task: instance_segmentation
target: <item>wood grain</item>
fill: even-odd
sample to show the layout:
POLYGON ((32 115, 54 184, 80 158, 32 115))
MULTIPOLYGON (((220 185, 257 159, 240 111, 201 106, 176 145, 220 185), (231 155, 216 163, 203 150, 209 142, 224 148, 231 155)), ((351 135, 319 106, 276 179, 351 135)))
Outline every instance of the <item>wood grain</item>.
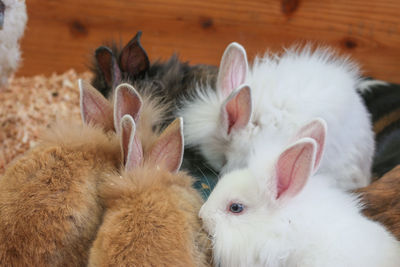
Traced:
POLYGON ((232 41, 237 41, 246 47, 250 58, 257 53, 264 53, 267 49, 275 51, 294 42, 309 40, 333 46, 345 53, 350 54, 361 63, 366 75, 371 75, 381 79, 400 83, 400 0, 375 0, 371 1, 357 0, 283 0, 279 1, 265 0, 216 0, 212 1, 196 0, 149 0, 145 1, 123 0, 92 0, 27 0, 29 18, 28 27, 22 43, 24 65, 17 74, 22 75, 32 75, 42 73, 61 72, 71 68, 84 72, 95 48, 106 41, 113 38, 125 44, 138 30, 143 30, 142 43, 151 59, 167 58, 174 52, 178 52, 182 59, 195 63, 218 64, 224 48, 232 41))

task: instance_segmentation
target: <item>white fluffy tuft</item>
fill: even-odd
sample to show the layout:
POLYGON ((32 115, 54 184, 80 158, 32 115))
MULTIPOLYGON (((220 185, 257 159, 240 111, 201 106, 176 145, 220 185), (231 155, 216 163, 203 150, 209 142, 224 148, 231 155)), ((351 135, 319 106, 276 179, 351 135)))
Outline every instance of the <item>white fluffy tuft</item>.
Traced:
POLYGON ((26 9, 25 0, 3 0, 5 7, 4 18, 4 22, 3 29, 0 30, 0 87, 6 86, 9 78, 17 69, 19 65, 21 55, 20 50, 19 41, 22 36, 24 32, 27 21, 27 14, 26 9))
POLYGON ((373 87, 378 86, 389 86, 389 83, 386 82, 381 80, 369 79, 360 80, 360 81, 358 85, 357 91, 361 93, 361 94, 370 91, 373 87))
POLYGON ((184 132, 185 146, 192 147, 197 146, 207 159, 212 166, 217 169, 222 167, 223 157, 223 153, 220 152, 226 148, 226 137, 219 127, 220 125, 220 114, 221 106, 224 100, 215 90, 208 86, 207 89, 198 87, 196 90, 196 95, 189 97, 183 101, 182 108, 177 112, 177 116, 182 117, 184 124, 184 132))

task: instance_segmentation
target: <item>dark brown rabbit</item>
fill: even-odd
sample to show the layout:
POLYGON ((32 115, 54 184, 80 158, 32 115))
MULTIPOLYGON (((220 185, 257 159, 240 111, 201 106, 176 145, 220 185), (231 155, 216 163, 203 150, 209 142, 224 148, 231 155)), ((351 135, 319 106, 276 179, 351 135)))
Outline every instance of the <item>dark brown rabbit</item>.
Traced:
POLYGON ((365 205, 363 212, 366 216, 381 223, 400 240, 400 165, 387 173, 378 180, 366 187, 356 191, 357 193, 361 193, 362 201, 365 205))
MULTIPOLYGON (((101 46, 96 49, 92 67, 94 75, 92 82, 93 86, 99 90, 105 96, 110 97, 114 88, 122 82, 128 82, 136 88, 142 94, 142 88, 146 88, 152 95, 161 97, 170 108, 170 112, 174 111, 175 108, 179 107, 180 99, 192 96, 197 84, 202 84, 206 83, 215 84, 218 70, 215 66, 205 65, 191 65, 187 62, 181 62, 175 54, 168 61, 164 62, 159 60, 151 63, 146 52, 140 43, 141 31, 139 31, 127 44, 124 48, 120 48, 114 43, 110 48, 106 46, 101 46)), ((173 117, 171 112, 170 120, 166 124, 172 121, 173 117)))
POLYGON ((113 132, 112 118, 113 110, 111 103, 97 92, 81 84, 81 110, 85 125, 75 122, 58 122, 49 130, 45 132, 39 145, 29 151, 24 155, 12 162, 0 181, 0 266, 84 266, 87 262, 88 252, 100 222, 103 211, 97 193, 97 187, 100 182, 117 170, 121 162, 121 154, 118 140, 113 132))
POLYGON ((125 161, 125 170, 121 176, 109 177, 108 181, 101 186, 100 193, 106 205, 104 219, 90 253, 89 266, 210 266, 209 242, 207 236, 203 230, 197 214, 202 204, 202 200, 199 194, 192 186, 193 179, 184 172, 177 172, 181 164, 183 149, 182 123, 181 119, 175 120, 154 142, 148 149, 142 148, 140 138, 135 135, 135 124, 132 118, 126 114, 121 121, 121 138, 125 161))

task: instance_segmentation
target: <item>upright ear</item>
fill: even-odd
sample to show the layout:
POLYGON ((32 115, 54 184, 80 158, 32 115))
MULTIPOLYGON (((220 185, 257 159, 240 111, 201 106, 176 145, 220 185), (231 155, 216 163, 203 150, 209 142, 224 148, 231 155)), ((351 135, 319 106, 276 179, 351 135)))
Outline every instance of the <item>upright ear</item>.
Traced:
POLYGON ((95 57, 98 65, 101 71, 108 86, 113 87, 113 88, 121 82, 121 73, 118 65, 116 61, 115 57, 112 52, 108 47, 102 46, 98 48, 97 48, 95 52, 95 57))
POLYGON ((276 166, 276 199, 281 199, 295 196, 299 193, 306 183, 312 172, 315 161, 316 147, 317 145, 314 139, 308 138, 303 138, 283 151, 279 157, 276 166))
POLYGON ((227 134, 230 134, 231 130, 236 129, 241 129, 245 127, 249 122, 251 117, 252 109, 252 105, 251 92, 250 87, 246 85, 243 85, 235 91, 227 98, 222 106, 221 116, 222 124, 227 130, 227 134))
POLYGON ((143 160, 143 152, 141 143, 139 139, 135 135, 136 130, 135 123, 133 119, 130 115, 124 115, 121 120, 120 131, 121 139, 120 137, 122 156, 124 160, 125 171, 129 171, 135 168, 141 164, 143 160))
POLYGON ((248 70, 248 65, 246 51, 239 43, 233 42, 226 49, 221 60, 217 81, 217 89, 222 97, 227 97, 236 89, 245 82, 248 70))
POLYGON ((317 144, 316 158, 315 163, 313 169, 314 173, 317 170, 320 164, 324 149, 327 131, 327 125, 325 121, 321 118, 315 118, 300 129, 292 140, 293 142, 302 138, 306 137, 311 138, 315 140, 317 144))
POLYGON ((136 76, 144 71, 148 70, 150 63, 147 54, 143 48, 140 43, 140 38, 143 32, 139 31, 137 33, 129 42, 123 49, 119 59, 121 68, 123 72, 126 72, 133 76, 136 76))
POLYGON ((175 172, 178 171, 181 165, 183 157, 184 144, 183 133, 183 119, 180 117, 174 120, 164 131, 156 141, 150 149, 149 160, 153 163, 157 165, 161 165, 171 172, 175 172))
POLYGON ((134 121, 138 122, 142 104, 142 100, 138 92, 134 88, 134 87, 126 83, 118 85, 115 91, 114 104, 114 117, 115 129, 119 129, 120 122, 122 117, 127 114, 131 116, 134 120, 134 121))
POLYGON ((111 103, 105 98, 89 83, 81 79, 78 81, 80 92, 80 102, 81 116, 84 123, 88 125, 89 124, 100 126, 106 130, 114 130, 113 121, 113 109, 111 103))

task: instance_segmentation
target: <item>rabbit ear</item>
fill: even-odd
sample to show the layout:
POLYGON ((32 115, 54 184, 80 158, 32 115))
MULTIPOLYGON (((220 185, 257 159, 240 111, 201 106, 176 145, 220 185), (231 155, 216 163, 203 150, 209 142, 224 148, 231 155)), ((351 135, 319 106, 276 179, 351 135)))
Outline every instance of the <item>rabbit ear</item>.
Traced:
POLYGON ((120 65, 123 72, 126 72, 133 76, 135 76, 147 70, 148 70, 150 63, 147 54, 143 48, 140 43, 140 38, 143 32, 139 31, 137 33, 122 50, 119 60, 120 60, 120 65))
POLYGON ((114 129, 113 122, 113 111, 112 106, 109 101, 105 98, 89 83, 81 79, 80 78, 78 82, 80 91, 80 103, 81 115, 82 119, 85 124, 91 124, 103 127, 106 130, 110 130, 114 129))
POLYGON ((135 134, 136 132, 136 128, 135 123, 133 119, 130 115, 124 115, 121 120, 120 130, 121 136, 120 141, 121 145, 122 156, 124 160, 125 171, 130 171, 138 166, 142 163, 143 159, 143 152, 141 142, 135 134))
POLYGON ((244 83, 247 75, 248 69, 248 65, 246 51, 239 43, 233 42, 226 49, 221 60, 217 81, 217 89, 223 97, 227 97, 237 88, 244 83))
POLYGON ((142 100, 138 92, 134 88, 134 87, 126 83, 118 85, 115 91, 114 108, 114 118, 115 128, 119 130, 120 121, 123 116, 127 114, 131 115, 133 117, 134 121, 138 122, 142 104, 142 100))
POLYGON ((95 50, 95 57, 98 65, 104 76, 107 85, 114 88, 116 86, 120 83, 122 79, 121 72, 111 49, 105 46, 101 46, 95 50))
POLYGON ((312 172, 315 161, 315 157, 317 144, 314 139, 308 138, 303 138, 283 151, 279 157, 276 166, 276 199, 280 199, 289 197, 293 197, 299 193, 306 183, 312 172))
POLYGON ((120 69, 116 60, 114 56, 112 58, 112 88, 114 88, 119 85, 122 81, 122 75, 120 69))
POLYGON ((163 132, 157 140, 150 149, 149 160, 157 165, 161 165, 171 172, 175 172, 178 171, 181 165, 183 157, 184 144, 183 135, 183 119, 180 117, 174 120, 163 132))
POLYGON ((232 93, 224 103, 222 107, 222 124, 227 130, 227 134, 231 134, 230 133, 232 129, 241 129, 245 127, 249 122, 251 117, 252 109, 252 104, 250 86, 244 85, 237 90, 232 93))
POLYGON ((314 139, 317 143, 317 148, 315 164, 314 163, 313 171, 315 172, 318 168, 320 164, 324 149, 325 145, 326 136, 327 130, 327 125, 325 121, 321 118, 315 118, 300 129, 296 135, 293 141, 295 141, 305 137, 308 137, 314 139))

